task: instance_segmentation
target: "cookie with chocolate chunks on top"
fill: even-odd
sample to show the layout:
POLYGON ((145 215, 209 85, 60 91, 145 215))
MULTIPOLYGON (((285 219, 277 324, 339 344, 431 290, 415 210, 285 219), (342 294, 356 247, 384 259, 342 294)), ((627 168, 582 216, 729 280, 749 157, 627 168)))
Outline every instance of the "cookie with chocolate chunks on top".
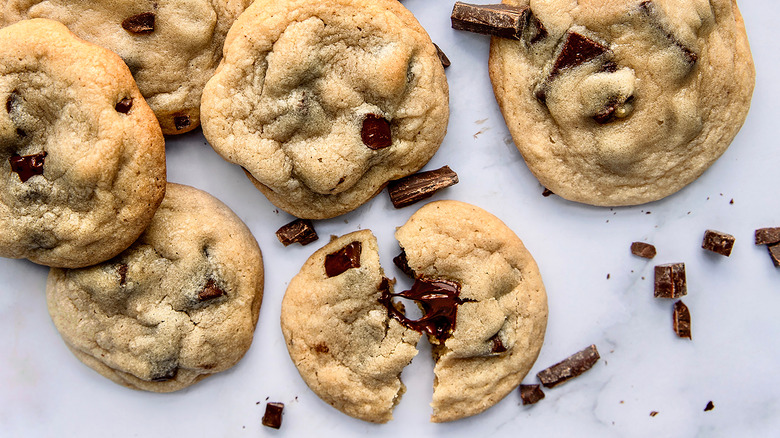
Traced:
POLYGON ((150 226, 132 246, 113 259, 92 267, 71 270, 51 269, 47 284, 47 301, 52 320, 71 351, 83 362, 114 382, 136 389, 158 392, 169 392, 179 390, 233 366, 241 359, 251 344, 263 294, 263 264, 260 249, 248 228, 228 207, 206 193, 187 186, 168 184, 167 193, 150 226))
POLYGON ((396 0, 336 0, 321 2, 302 0, 256 0, 235 23, 226 40, 224 61, 204 90, 203 105, 203 131, 210 144, 223 158, 242 167, 251 181, 276 206, 299 218, 324 219, 352 211, 375 196, 388 182, 416 172, 430 160, 444 138, 449 114, 447 81, 436 48, 425 31, 410 12, 396 0))

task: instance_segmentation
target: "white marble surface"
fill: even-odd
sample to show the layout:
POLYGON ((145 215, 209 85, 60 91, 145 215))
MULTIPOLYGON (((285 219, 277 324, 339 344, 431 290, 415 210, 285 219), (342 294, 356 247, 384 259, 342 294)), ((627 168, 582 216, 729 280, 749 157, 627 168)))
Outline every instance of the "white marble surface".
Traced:
MULTIPOLYGON (((541 195, 542 187, 528 171, 513 144, 495 103, 487 74, 488 38, 452 30, 448 20, 453 1, 409 0, 404 1, 453 61, 447 72, 451 93, 451 117, 446 141, 426 169, 449 165, 459 173, 461 183, 435 196, 473 202, 503 219, 525 242, 539 264, 548 291, 550 315, 545 344, 527 382, 533 382, 538 371, 595 342, 603 358, 587 374, 548 392, 546 399, 531 407, 522 407, 516 391, 481 415, 449 424, 429 424, 433 374, 427 345, 402 375, 408 389, 389 424, 374 425, 351 419, 325 404, 306 387, 288 357, 279 326, 280 303, 288 281, 318 246, 282 248, 273 232, 292 218, 271 205, 249 182, 238 167, 227 164, 212 151, 199 132, 168 140, 169 180, 202 188, 226 202, 251 228, 264 251, 266 274, 265 298, 252 348, 236 367, 179 393, 159 395, 126 389, 107 380, 79 362, 67 349, 47 316, 44 292, 47 269, 25 261, 0 259, 0 436, 225 436, 433 436, 462 437, 493 436, 765 437, 780 434, 780 270, 773 266, 764 247, 753 246, 753 231, 759 227, 780 226, 778 128, 777 102, 780 98, 777 23, 780 19, 780 4, 775 0, 742 0, 742 6, 758 74, 751 113, 734 143, 715 165, 689 187, 659 202, 628 208, 595 208, 541 195), (653 265, 681 261, 686 263, 690 293, 684 300, 693 314, 693 341, 677 339, 671 328, 672 301, 652 298, 653 265), (709 227, 736 235, 736 246, 730 259, 708 253, 700 248, 703 231, 709 227), (260 425, 266 399, 286 403, 283 428, 278 432, 260 425), (653 262, 630 255, 629 243, 639 240, 654 243, 660 252, 653 262), (710 399, 716 408, 708 413, 702 410, 710 399)), ((390 275, 399 275, 390 263, 398 248, 392 234, 417 208, 393 209, 385 192, 347 216, 315 223, 321 237, 370 227, 379 238, 382 260, 390 275)))

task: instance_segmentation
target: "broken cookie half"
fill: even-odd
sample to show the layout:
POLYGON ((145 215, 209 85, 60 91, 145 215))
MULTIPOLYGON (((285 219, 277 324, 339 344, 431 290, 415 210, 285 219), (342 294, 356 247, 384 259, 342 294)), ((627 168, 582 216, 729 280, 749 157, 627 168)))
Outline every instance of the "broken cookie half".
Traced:
POLYGON ((502 399, 517 386, 533 365, 543 342, 547 319, 546 293, 536 264, 517 236, 496 217, 476 207, 456 201, 440 201, 426 205, 395 233, 403 252, 395 260, 396 265, 415 280, 410 290, 398 293, 393 292, 394 280, 388 280, 380 266, 376 240, 369 230, 358 231, 335 239, 310 257, 288 288, 283 301, 281 323, 291 358, 309 387, 325 401, 348 415, 372 422, 387 422, 405 389, 399 375, 416 354, 420 333, 425 333, 433 346, 435 369, 432 422, 452 421, 482 412, 502 399), (419 319, 408 318, 398 297, 416 302, 423 314, 419 319))

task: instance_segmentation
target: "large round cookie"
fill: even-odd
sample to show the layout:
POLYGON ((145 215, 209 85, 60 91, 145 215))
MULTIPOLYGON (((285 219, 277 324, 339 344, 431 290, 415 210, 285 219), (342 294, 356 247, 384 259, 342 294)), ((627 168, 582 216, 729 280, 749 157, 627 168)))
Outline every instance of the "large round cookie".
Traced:
POLYGON ((233 22, 251 1, 249 0, 0 0, 0 27, 27 18, 48 18, 62 22, 79 37, 114 51, 127 63, 143 95, 156 114, 164 134, 179 134, 193 129, 200 124, 199 108, 202 90, 206 82, 213 74, 221 58, 224 38, 233 22))
POLYGON ((332 217, 355 209, 376 195, 388 181, 416 172, 432 157, 445 136, 448 117, 448 90, 443 68, 429 37, 410 12, 396 0, 337 0, 321 2, 306 0, 256 0, 236 22, 226 38, 224 60, 204 91, 202 107, 204 134, 216 151, 228 161, 241 165, 255 185, 277 206, 298 217, 315 219, 332 217))
MULTIPOLYGON (((532 0, 527 15, 529 24, 521 41, 493 38, 490 53, 490 72, 495 94, 513 138, 531 171, 543 185, 566 199, 596 205, 632 205, 660 199, 686 186, 707 169, 728 147, 747 115, 754 85, 755 72, 742 18, 734 0, 579 0, 532 0)), ((504 0, 504 4, 527 8, 529 0, 504 0)))
POLYGON ((118 383, 132 388, 158 392, 179 390, 215 373, 228 369, 238 362, 250 346, 261 305, 263 289, 263 264, 260 250, 250 231, 228 207, 206 193, 187 186, 169 184, 165 198, 147 231, 127 250, 113 259, 96 266, 74 270, 51 269, 47 284, 47 301, 52 320, 68 346, 79 359, 103 375, 118 383))
POLYGON ((22 22, 0 30, 0 210, 0 256, 29 259, 37 263, 61 267, 81 267, 101 262, 114 256, 132 244, 149 223, 164 194, 166 177, 164 140, 154 115, 142 97, 127 67, 114 53, 76 38, 60 23, 39 19, 22 22))

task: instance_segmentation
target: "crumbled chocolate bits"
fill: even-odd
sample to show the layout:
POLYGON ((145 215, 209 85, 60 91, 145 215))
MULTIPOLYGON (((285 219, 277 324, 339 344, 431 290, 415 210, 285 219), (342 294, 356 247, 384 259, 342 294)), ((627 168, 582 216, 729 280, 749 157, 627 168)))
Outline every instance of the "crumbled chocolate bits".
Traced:
POLYGON ((175 128, 177 130, 182 130, 187 128, 191 125, 191 121, 189 116, 185 114, 178 114, 180 115, 175 115, 173 119, 175 128))
POLYGON ((129 113, 132 107, 133 103, 133 99, 131 98, 124 98, 115 105, 115 110, 118 112, 125 114, 129 113))
POLYGON ((688 308, 682 301, 678 301, 674 304, 673 319, 673 328, 678 337, 692 339, 691 330, 691 316, 688 308))
POLYGON ((704 412, 706 412, 710 411, 714 409, 714 405, 712 401, 708 401, 704 409, 704 412))
POLYGON ((369 149, 378 150, 391 146, 392 142, 392 138, 390 122, 381 115, 371 114, 366 114, 366 115, 362 123, 361 134, 362 141, 369 149))
POLYGON ((9 158, 11 170, 19 175, 21 181, 25 182, 35 175, 43 175, 44 171, 44 163, 47 152, 44 151, 36 154, 24 156, 20 156, 16 153, 9 158))
POLYGON ((595 345, 590 345, 589 347, 542 371, 537 374, 538 378, 546 388, 552 388, 580 375, 588 370, 597 362, 600 357, 595 345))
POLYGON ((389 315, 405 326, 414 330, 426 333, 442 343, 450 337, 455 327, 457 311, 457 306, 465 302, 459 298, 460 286, 457 282, 446 280, 440 280, 421 277, 417 279, 410 290, 395 294, 391 294, 387 285, 381 286, 382 292, 380 302, 387 308, 389 315), (417 320, 410 320, 392 303, 392 297, 400 297, 417 301, 422 308, 423 316, 417 320))
POLYGON ((755 245, 769 245, 777 243, 780 243, 780 227, 773 227, 771 228, 763 228, 755 230, 755 245))
POLYGON ((439 46, 434 43, 434 46, 436 50, 437 55, 441 62, 443 67, 445 68, 450 67, 451 63, 449 59, 439 46))
POLYGON ((202 302, 218 298, 226 294, 226 292, 219 287, 214 279, 208 279, 202 291, 198 292, 198 300, 202 302))
POLYGON ((523 406, 534 404, 545 398, 545 395, 541 388, 541 386, 537 384, 525 385, 521 384, 519 388, 521 398, 523 406))
POLYGON ((358 241, 354 241, 332 254, 326 255, 324 264, 327 277, 332 277, 337 276, 352 268, 360 268, 360 258, 362 251, 362 244, 358 241))
POLYGON ((714 230, 706 230, 703 239, 702 248, 727 257, 731 255, 735 240, 734 236, 714 230))
POLYGON ((655 277, 654 296, 657 298, 679 298, 687 294, 687 289, 685 267, 684 263, 675 263, 673 264, 668 264, 655 266, 655 277))
POLYGON ((391 201, 395 208, 402 208, 432 196, 436 192, 444 188, 449 187, 458 183, 458 175, 447 166, 445 166, 439 169, 431 171, 421 172, 393 181, 388 184, 388 191, 391 201))
POLYGON ((653 245, 642 242, 633 242, 631 245, 631 253, 637 256, 649 259, 653 259, 656 255, 656 249, 653 245))
POLYGON ((140 35, 151 34, 155 29, 155 14, 151 12, 146 12, 133 16, 129 17, 122 21, 121 26, 127 31, 133 34, 140 35))
POLYGON ((303 246, 318 240, 318 236, 310 219, 297 219, 283 226, 276 231, 276 235, 279 241, 286 247, 294 243, 298 243, 303 246))
POLYGON ((404 250, 402 249, 400 254, 393 259, 393 263, 404 273, 411 278, 416 278, 415 272, 409 267, 408 263, 408 259, 404 250))
POLYGON ((265 426, 277 429, 280 429, 282 422, 282 417, 284 406, 284 404, 280 402, 268 402, 266 405, 266 409, 264 414, 262 418, 262 424, 265 426))
POLYGON ((554 77, 562 70, 567 68, 574 67, 584 64, 606 53, 611 52, 609 48, 598 42, 573 31, 568 31, 563 46, 556 60, 550 73, 550 78, 554 77))

